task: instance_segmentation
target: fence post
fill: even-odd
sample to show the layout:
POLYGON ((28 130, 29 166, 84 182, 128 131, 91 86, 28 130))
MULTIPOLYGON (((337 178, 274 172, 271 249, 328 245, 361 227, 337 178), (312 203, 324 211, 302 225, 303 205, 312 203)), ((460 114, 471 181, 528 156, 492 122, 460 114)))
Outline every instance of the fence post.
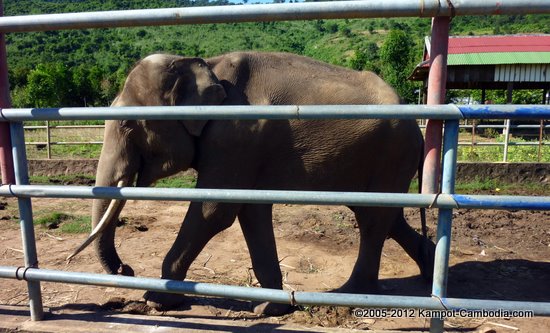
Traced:
MULTIPOLYGON (((448 270, 450 249, 452 228, 452 209, 439 209, 438 220, 436 250, 434 263, 434 267, 432 291, 432 296, 437 298, 444 304, 444 299, 447 293, 448 270)), ((445 123, 443 162, 443 168, 441 186, 441 193, 448 194, 453 194, 455 190, 455 183, 456 167, 458 144, 459 120, 447 120, 445 123)), ((443 322, 442 318, 432 318, 431 323, 430 332, 435 333, 439 333, 444 331, 443 322)))
POLYGON ((507 162, 508 153, 509 147, 509 141, 510 135, 511 121, 510 119, 506 119, 504 123, 504 134, 503 132, 504 138, 504 145, 503 158, 503 162, 507 162))
MULTIPOLYGON (((449 36, 450 17, 435 17, 432 22, 431 44, 430 55, 430 67, 428 79, 427 105, 432 105, 443 104, 445 100, 447 73, 448 40, 449 36)), ((435 193, 439 192, 439 181, 442 137, 443 122, 440 120, 428 120, 425 137, 425 159, 423 171, 422 193, 435 193)), ((440 246, 439 238, 437 246, 441 251, 436 251, 435 263, 442 263, 438 271, 440 275, 436 278, 434 270, 434 286, 437 285, 435 289, 434 296, 440 298, 445 297, 445 287, 448 264, 448 254, 441 252, 449 246, 440 246)), ((432 318, 430 332, 443 332, 443 320, 436 318, 432 318)), ((440 243, 442 244, 449 238, 443 238, 440 243)), ((438 235, 440 227, 438 222, 438 235)))
POLYGON ((47 141, 47 159, 51 159, 51 139, 50 122, 48 121, 46 121, 47 141))
MULTIPOLYGON (((2 184, 11 184, 15 183, 15 179, 13 167, 13 158, 11 150, 11 145, 9 124, 6 122, 0 122, 0 166, 2 178, 2 184)), ((5 34, 1 33, 0 36, 0 109, 12 107, 11 106, 9 95, 9 83, 8 79, 7 56, 5 38, 5 34)), ((0 17, 3 17, 3 1, 0 1, 0 17)))
MULTIPOLYGON (((539 135, 538 156, 538 162, 541 162, 542 158, 542 152, 544 135, 545 125, 545 120, 541 118, 540 123, 539 135)), ((550 90, 546 89, 543 89, 542 94, 542 103, 543 105, 548 104, 550 104, 550 90)))
MULTIPOLYGON (((432 22, 432 26, 430 60, 430 67, 428 79, 427 104, 432 105, 442 104, 445 100, 447 73, 448 36, 450 20, 450 17, 435 17, 432 22)), ((438 189, 441 152, 441 146, 443 122, 440 120, 428 120, 426 127, 425 138, 425 161, 423 171, 422 193, 437 193, 438 189)))
MULTIPOLYGON (((25 268, 38 268, 38 262, 34 229, 31 199, 20 197, 18 199, 24 256, 24 260, 25 268)), ((28 169, 25 146, 23 123, 19 122, 10 122, 11 136, 11 140, 13 144, 13 150, 16 185, 29 185, 28 169)), ((27 281, 29 296, 29 303, 31 318, 35 322, 43 319, 43 310, 40 281, 27 281)))

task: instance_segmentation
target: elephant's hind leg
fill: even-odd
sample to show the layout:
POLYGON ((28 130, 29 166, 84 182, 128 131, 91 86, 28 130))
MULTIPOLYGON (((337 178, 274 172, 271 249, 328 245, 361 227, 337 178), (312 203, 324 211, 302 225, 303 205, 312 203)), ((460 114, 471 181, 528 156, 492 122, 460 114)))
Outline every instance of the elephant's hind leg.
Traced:
POLYGON ((282 289, 282 280, 272 224, 272 205, 244 205, 238 216, 241 228, 249 250, 253 268, 255 274, 262 287, 267 288, 282 289))
POLYGON ((401 213, 398 219, 393 225, 391 230, 389 236, 395 240, 417 264, 424 279, 431 281, 433 273, 434 260, 435 254, 435 244, 430 240, 424 237, 417 232, 408 224, 403 215, 403 213, 401 213))
POLYGON ((374 207, 353 207, 359 227, 360 233, 360 240, 358 257, 350 277, 347 282, 335 291, 339 292, 356 293, 378 293, 378 276, 383 245, 393 223, 396 219, 399 213, 399 209, 394 208, 374 207))
MULTIPOLYGON (((272 223, 272 205, 244 205, 240 211, 238 216, 239 222, 249 250, 254 272, 258 280, 263 288, 282 289, 282 276, 279 264, 274 233, 272 223)), ((259 314, 272 315, 282 315, 290 312, 290 306, 287 304, 279 304, 267 302, 258 303, 254 302, 254 312, 259 314)))

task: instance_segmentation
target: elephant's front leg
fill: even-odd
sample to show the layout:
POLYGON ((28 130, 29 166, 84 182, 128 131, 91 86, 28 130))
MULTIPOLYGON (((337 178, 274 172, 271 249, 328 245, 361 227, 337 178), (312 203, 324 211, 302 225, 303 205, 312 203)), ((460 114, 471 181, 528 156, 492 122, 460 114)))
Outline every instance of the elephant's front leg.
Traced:
MULTIPOLYGON (((249 250, 254 272, 260 284, 263 288, 282 289, 282 276, 279 264, 272 222, 272 205, 253 205, 249 204, 243 206, 238 216, 242 231, 246 241, 249 250)), ((274 316, 288 313, 291 308, 289 304, 279 304, 267 302, 253 302, 255 313, 274 316)))
MULTIPOLYGON (((208 203, 192 202, 186 215, 176 239, 163 262, 161 278, 165 279, 184 280, 191 264, 209 241, 217 234, 231 226, 235 219, 241 204, 208 203)), ((173 294, 157 292, 146 292, 144 297, 148 305, 156 309, 169 309, 179 305, 185 300, 184 296, 180 294, 173 294)))

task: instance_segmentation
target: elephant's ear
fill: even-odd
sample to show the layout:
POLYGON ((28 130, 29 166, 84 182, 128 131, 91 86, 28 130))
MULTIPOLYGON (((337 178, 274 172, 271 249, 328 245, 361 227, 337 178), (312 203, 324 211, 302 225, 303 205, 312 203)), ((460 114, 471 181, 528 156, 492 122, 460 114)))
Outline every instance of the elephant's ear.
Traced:
POLYGON ((180 123, 186 128, 190 135, 197 137, 199 137, 208 121, 206 120, 181 120, 180 123))

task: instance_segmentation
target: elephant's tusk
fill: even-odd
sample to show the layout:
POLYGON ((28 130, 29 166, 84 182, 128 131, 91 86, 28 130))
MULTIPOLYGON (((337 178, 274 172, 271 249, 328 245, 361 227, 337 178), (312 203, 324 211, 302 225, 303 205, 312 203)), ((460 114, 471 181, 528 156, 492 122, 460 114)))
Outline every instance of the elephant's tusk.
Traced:
MULTIPOLYGON (((120 204, 120 200, 112 199, 108 207, 103 216, 85 241, 70 255, 65 259, 68 261, 70 260, 79 253, 83 250, 101 234, 109 225, 108 221, 112 220, 120 204)), ((118 182, 117 187, 122 187, 124 184, 123 180, 118 182)))

